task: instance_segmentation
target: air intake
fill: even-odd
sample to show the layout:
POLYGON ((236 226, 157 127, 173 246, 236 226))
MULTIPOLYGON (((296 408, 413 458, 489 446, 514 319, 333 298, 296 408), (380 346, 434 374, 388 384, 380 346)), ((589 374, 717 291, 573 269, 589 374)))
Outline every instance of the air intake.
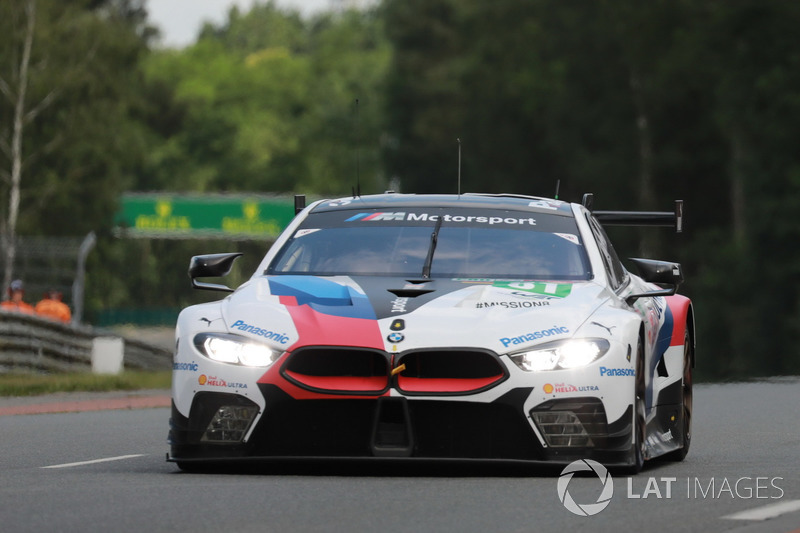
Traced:
POLYGON ((397 388, 406 394, 429 395, 460 395, 477 393, 489 389, 506 379, 508 375, 504 366, 492 352, 477 350, 453 349, 449 350, 423 350, 404 353, 396 362, 397 367, 405 367, 397 376, 397 388))
POLYGON ((254 406, 226 405, 219 408, 208 425, 201 439, 202 442, 219 443, 234 443, 241 442, 258 412, 258 408, 254 406))
POLYGON ((601 401, 596 398, 576 398, 565 400, 552 400, 538 406, 530 412, 530 416, 549 447, 558 448, 572 447, 579 448, 601 446, 607 437, 608 430, 606 416, 601 401))
POLYGON ((303 347, 291 354, 282 368, 281 373, 287 380, 303 388, 316 392, 340 394, 356 394, 377 395, 386 391, 389 383, 389 358, 382 351, 345 347, 303 347))

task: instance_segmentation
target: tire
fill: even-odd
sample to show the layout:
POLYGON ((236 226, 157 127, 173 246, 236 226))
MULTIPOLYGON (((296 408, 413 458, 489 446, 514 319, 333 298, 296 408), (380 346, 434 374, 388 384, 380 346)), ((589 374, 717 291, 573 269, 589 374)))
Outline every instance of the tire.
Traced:
POLYGON ((644 346, 641 338, 637 347, 636 362, 636 380, 634 400, 634 441, 631 448, 631 465, 626 469, 628 474, 636 474, 640 472, 644 464, 646 453, 646 424, 645 383, 644 346))
POLYGON ((692 365, 694 357, 692 341, 687 327, 684 337, 683 371, 682 382, 681 409, 680 407, 682 429, 681 433, 682 437, 681 448, 665 455, 664 458, 670 461, 683 461, 689 451, 691 442, 691 430, 693 410, 693 390, 692 365))

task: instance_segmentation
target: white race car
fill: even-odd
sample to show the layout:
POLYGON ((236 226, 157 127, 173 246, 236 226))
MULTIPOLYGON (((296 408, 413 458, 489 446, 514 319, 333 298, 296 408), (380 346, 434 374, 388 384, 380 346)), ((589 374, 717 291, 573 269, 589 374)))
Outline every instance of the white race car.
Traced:
POLYGON ((565 464, 581 457, 638 472, 646 459, 662 456, 681 461, 690 447, 695 328, 691 300, 674 293, 682 278, 680 264, 632 258, 639 275, 629 273, 618 258, 601 224, 681 226, 681 201, 673 212, 591 212, 591 194, 580 204, 535 197, 479 194, 443 195, 385 194, 319 201, 302 209, 266 254, 253 276, 236 290, 197 279, 227 275, 239 253, 192 257, 189 273, 194 287, 232 292, 224 299, 183 309, 177 321, 168 458, 184 469, 241 459, 317 458, 406 458, 521 461, 565 464))

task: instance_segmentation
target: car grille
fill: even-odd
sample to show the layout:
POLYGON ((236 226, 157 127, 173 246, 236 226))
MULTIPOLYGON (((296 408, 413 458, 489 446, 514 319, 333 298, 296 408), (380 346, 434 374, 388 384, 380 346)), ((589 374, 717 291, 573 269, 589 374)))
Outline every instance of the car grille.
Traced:
POLYGON ((304 347, 291 354, 282 368, 281 373, 286 379, 303 388, 317 392, 378 395, 388 390, 390 372, 388 355, 378 350, 332 347, 304 347))
POLYGON ((397 374, 397 388, 407 394, 467 394, 476 393, 492 387, 507 378, 506 368, 492 352, 478 350, 450 349, 452 350, 423 350, 404 353, 396 362, 396 368, 404 368, 397 374))
POLYGON ((391 365, 392 356, 387 352, 362 348, 336 347, 302 347, 291 354, 281 369, 282 377, 302 388, 321 393, 371 395, 385 394, 392 385, 407 395, 457 395, 472 394, 486 390, 508 378, 507 370, 495 354, 489 351, 462 349, 417 350, 406 352, 396 358, 393 371, 391 365))

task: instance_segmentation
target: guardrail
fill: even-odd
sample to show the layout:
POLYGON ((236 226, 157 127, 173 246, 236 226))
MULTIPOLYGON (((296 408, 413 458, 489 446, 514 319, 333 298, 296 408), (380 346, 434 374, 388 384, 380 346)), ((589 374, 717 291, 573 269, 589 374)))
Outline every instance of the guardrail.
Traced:
POLYGON ((166 370, 172 367, 172 351, 139 340, 124 337, 90 327, 59 323, 35 316, 11 312, 0 311, 0 373, 21 372, 38 373, 86 372, 96 369, 98 357, 106 354, 97 354, 97 340, 118 337, 122 339, 121 365, 124 369, 147 370, 166 370))

